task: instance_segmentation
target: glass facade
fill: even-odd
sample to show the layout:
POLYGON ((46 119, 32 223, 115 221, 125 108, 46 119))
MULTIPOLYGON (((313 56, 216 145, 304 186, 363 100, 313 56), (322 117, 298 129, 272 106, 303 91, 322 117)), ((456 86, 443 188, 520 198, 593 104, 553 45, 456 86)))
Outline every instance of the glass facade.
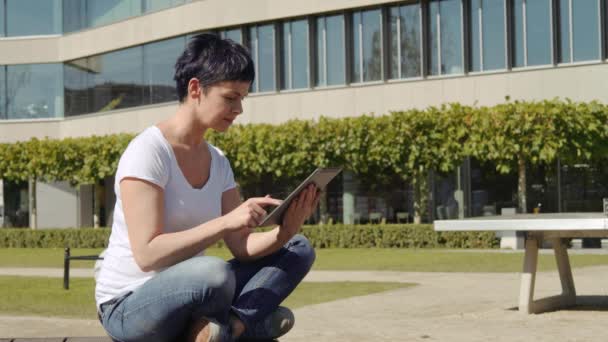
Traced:
POLYGON ((6 19, 6 36, 12 37, 17 36, 61 34, 62 30, 62 0, 47 0, 43 1, 37 0, 6 0, 6 7, 5 11, 6 19))
POLYGON ((6 35, 5 28, 5 20, 6 16, 5 15, 5 5, 4 1, 0 1, 0 37, 4 37, 6 35))
POLYGON ((153 12, 169 8, 179 6, 190 0, 143 0, 143 8, 145 13, 153 12))
POLYGON ((82 0, 63 0, 63 32, 67 33, 83 29, 87 27, 87 10, 86 1, 82 0))
POLYGON ((410 4, 407 5, 391 7, 389 20, 390 26, 390 71, 390 78, 395 79, 417 77, 421 76, 421 63, 422 47, 420 13, 420 4, 410 4))
POLYGON ((351 81, 355 83, 381 80, 382 76, 382 17, 380 9, 357 12, 354 12, 352 23, 353 41, 351 53, 353 57, 353 62, 351 66, 351 81))
POLYGON ((177 93, 174 80, 173 79, 175 62, 185 47, 185 37, 181 37, 150 44, 146 44, 143 48, 144 82, 144 103, 152 104, 173 101, 177 100, 177 93))
POLYGON ((64 110, 63 89, 62 64, 28 64, 26 65, 7 65, 6 78, 7 119, 31 119, 61 117, 64 110))
POLYGON ((520 67, 552 64, 552 11, 551 0, 515 0, 513 11, 514 41, 513 61, 514 67, 520 67))
POLYGON ((2 65, 0 65, 0 121, 1 119, 5 119, 7 118, 6 97, 6 66, 2 65))
POLYGON ((309 25, 306 19, 282 23, 282 29, 281 62, 281 89, 296 89, 309 88, 309 75, 310 71, 309 54, 309 25))
POLYGON ((237 43, 242 44, 243 39, 242 38, 242 32, 240 28, 233 28, 235 29, 223 30, 220 32, 220 36, 225 39, 230 39, 237 43))
MULTIPOLYGON (((391 80, 423 77, 422 56, 426 56, 429 76, 463 74, 465 65, 473 72, 507 69, 507 54, 512 55, 512 67, 550 65, 554 59, 561 63, 600 60, 602 46, 601 23, 605 20, 599 10, 606 7, 600 0, 469 0, 431 0, 427 2, 406 2, 396 5, 337 14, 220 29, 211 31, 237 42, 247 42, 255 63, 257 76, 252 85, 252 92, 273 92, 278 90, 303 89, 383 80, 385 67, 391 80), (463 59, 463 32, 468 32, 469 43, 468 60, 463 59), (507 22, 511 22, 512 50, 507 49, 507 22), (422 39, 422 22, 427 22, 427 42, 422 39), (556 53, 553 57, 552 37, 556 38, 556 53), (465 8, 468 20, 463 22, 465 8)), ((0 118, 29 118, 70 116, 176 100, 172 77, 174 61, 183 48, 184 40, 196 33, 191 33, 175 38, 57 64, 14 65, 2 68, 0 91, 4 104, 0 118), (48 77, 49 72, 64 76, 47 83, 51 89, 45 95, 37 94, 28 102, 27 95, 14 98, 13 93, 25 94, 41 87, 31 82, 30 77, 48 77)), ((9 28, 8 36, 18 31, 22 34, 57 32, 57 18, 63 17, 63 31, 71 31, 92 25, 100 25, 155 10, 181 5, 189 0, 148 1, 142 0, 118 0, 104 1, 84 0, 1 0, 0 5, 0 19, 11 19, 0 24, 0 28, 9 28), (41 20, 23 14, 32 1, 44 8, 48 15, 41 20), (35 25, 24 25, 34 20, 35 25)))
POLYGON ((93 1, 88 0, 87 3, 87 27, 94 27, 108 24, 142 14, 142 7, 141 0, 115 0, 93 1))
POLYGON ((276 90, 275 79, 275 29, 273 24, 266 24, 268 25, 253 26, 249 28, 250 48, 251 53, 256 69, 256 78, 252 84, 252 92, 267 92, 276 90))
POLYGON ((343 85, 346 82, 345 43, 345 24, 343 15, 332 15, 334 16, 319 17, 316 21, 316 57, 317 69, 315 86, 321 86, 343 85))
POLYGON ((505 0, 472 0, 469 17, 470 23, 470 33, 471 37, 470 42, 470 71, 482 71, 506 69, 506 26, 505 17, 506 5, 505 0))
POLYGON ((65 109, 64 116, 67 117, 88 113, 92 113, 91 100, 91 75, 94 71, 89 69, 88 62, 88 58, 84 58, 64 63, 64 87, 65 109))
POLYGON ((462 27, 462 5, 461 0, 434 0, 429 3, 429 44, 430 48, 429 55, 429 75, 458 74, 463 73, 463 50, 462 27))
POLYGON ((563 0, 559 0, 559 42, 560 46, 559 51, 559 62, 564 63, 595 60, 600 60, 600 4, 599 0, 587 0, 583 1, 563 0))
POLYGON ((143 81, 142 54, 143 50, 142 47, 137 47, 88 58, 88 67, 93 71, 92 76, 92 112, 100 112, 137 106, 143 104, 143 92, 144 88, 143 81))

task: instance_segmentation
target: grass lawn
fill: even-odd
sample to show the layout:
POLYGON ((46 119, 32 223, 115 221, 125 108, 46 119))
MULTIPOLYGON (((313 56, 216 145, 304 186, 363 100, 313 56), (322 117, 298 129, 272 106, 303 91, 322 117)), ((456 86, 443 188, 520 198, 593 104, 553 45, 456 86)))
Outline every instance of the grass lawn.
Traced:
MULTIPOLYGON (((7 315, 28 315, 62 317, 87 318, 92 319, 96 318, 96 312, 94 300, 94 279, 73 278, 70 282, 70 290, 63 290, 61 278, 27 277, 0 277, 0 314, 7 315)), ((283 304, 289 307, 293 308, 345 298, 364 295, 412 286, 415 284, 397 283, 347 282, 333 282, 331 283, 302 283, 283 304)))
MULTIPOLYGON (((479 251, 469 252, 438 249, 318 249, 316 261, 313 270, 374 270, 428 272, 520 272, 523 264, 523 252, 509 253, 503 253, 495 251, 479 251)), ((0 267, 63 267, 63 249, 42 249, 10 248, 0 250, 0 267)), ((572 267, 581 267, 597 265, 608 265, 608 254, 578 254, 569 256, 572 267)), ((555 270, 555 260, 552 253, 539 255, 539 270, 555 270)), ((72 255, 87 255, 100 253, 101 249, 72 249, 72 255)), ((219 256, 226 259, 230 257, 227 249, 209 249, 208 254, 219 256)), ((92 267, 93 261, 72 261, 72 267, 92 267)))

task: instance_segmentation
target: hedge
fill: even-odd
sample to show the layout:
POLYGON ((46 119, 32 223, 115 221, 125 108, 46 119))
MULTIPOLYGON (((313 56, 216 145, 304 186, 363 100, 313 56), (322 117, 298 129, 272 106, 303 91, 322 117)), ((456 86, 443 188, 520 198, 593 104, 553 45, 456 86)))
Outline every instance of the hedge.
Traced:
MULTIPOLYGON (((493 232, 434 232, 432 225, 424 224, 396 224, 392 225, 312 225, 303 227, 303 234, 308 237, 315 248, 458 248, 495 248, 499 246, 499 241, 493 232)), ((79 229, 42 229, 38 230, 22 229, 0 229, 0 248, 62 248, 68 246, 72 248, 102 248, 107 246, 110 230, 106 228, 95 229, 89 228, 79 229)))

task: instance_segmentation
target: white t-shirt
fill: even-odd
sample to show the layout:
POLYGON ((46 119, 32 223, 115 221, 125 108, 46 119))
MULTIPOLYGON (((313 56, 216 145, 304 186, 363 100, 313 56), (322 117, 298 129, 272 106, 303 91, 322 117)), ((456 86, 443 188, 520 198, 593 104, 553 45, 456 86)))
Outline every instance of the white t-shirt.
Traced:
POLYGON ((120 159, 116 174, 114 188, 116 195, 113 224, 108 247, 104 255, 104 259, 96 276, 96 298, 97 306, 117 296, 137 288, 154 276, 156 272, 143 272, 135 262, 128 237, 119 186, 120 181, 126 177, 132 177, 148 181, 164 189, 164 223, 162 229, 163 233, 183 231, 221 216, 221 199, 223 192, 236 187, 232 170, 228 160, 218 148, 208 144, 211 157, 210 173, 206 184, 200 189, 194 188, 189 184, 180 169, 171 146, 158 127, 152 125, 132 140, 120 159))

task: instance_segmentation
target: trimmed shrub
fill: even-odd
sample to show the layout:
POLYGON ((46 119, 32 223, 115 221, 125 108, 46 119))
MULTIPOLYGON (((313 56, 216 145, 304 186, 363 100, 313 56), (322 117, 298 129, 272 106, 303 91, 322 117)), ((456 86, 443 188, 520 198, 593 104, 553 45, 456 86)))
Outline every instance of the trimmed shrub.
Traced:
MULTIPOLYGON (((304 227, 302 233, 307 236, 315 248, 495 248, 499 246, 499 241, 493 232, 435 232, 430 224, 391 224, 389 225, 314 225, 304 227)), ((107 246, 111 229, 105 228, 98 229, 86 228, 79 229, 42 229, 38 230, 22 229, 0 229, 0 248, 62 248, 66 247, 77 248, 102 248, 107 246)), ((223 246, 223 242, 219 242, 217 246, 223 246)))

